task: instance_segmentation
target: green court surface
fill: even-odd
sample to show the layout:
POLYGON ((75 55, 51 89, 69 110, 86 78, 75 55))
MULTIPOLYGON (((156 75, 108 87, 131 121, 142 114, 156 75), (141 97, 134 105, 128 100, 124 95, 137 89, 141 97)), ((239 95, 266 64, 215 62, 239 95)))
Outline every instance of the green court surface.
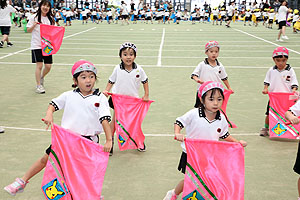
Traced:
MULTIPOLYGON (((232 87, 235 92, 230 98, 227 109, 227 113, 230 119, 237 124, 238 128, 229 130, 236 138, 245 140, 249 143, 245 150, 245 200, 290 200, 297 199, 297 184, 298 176, 292 170, 297 150, 297 141, 283 140, 272 140, 258 136, 260 128, 264 125, 264 118, 268 97, 262 94, 263 81, 268 68, 274 65, 271 55, 276 45, 284 45, 290 49, 289 62, 300 78, 300 50, 299 35, 293 34, 291 28, 286 29, 289 40, 283 43, 275 42, 278 31, 261 27, 244 27, 241 22, 232 24, 232 28, 202 24, 192 25, 188 22, 179 24, 142 24, 123 26, 119 24, 93 24, 83 25, 75 21, 71 27, 66 27, 65 39, 59 52, 55 55, 52 69, 45 81, 46 94, 40 95, 35 93, 35 65, 31 64, 30 43, 31 34, 25 33, 20 29, 12 28, 10 39, 14 43, 13 47, 0 49, 0 125, 5 127, 5 133, 0 135, 0 184, 1 188, 10 183, 17 177, 21 177, 34 161, 43 155, 50 142, 50 132, 44 132, 45 127, 41 120, 44 116, 49 102, 63 92, 71 89, 72 80, 71 69, 73 63, 80 59, 85 59, 95 63, 99 71, 96 86, 103 90, 113 69, 120 61, 118 54, 120 45, 126 41, 134 42, 138 49, 136 62, 143 66, 149 78, 150 96, 154 101, 143 123, 143 130, 146 135, 147 152, 141 153, 134 150, 120 152, 115 144, 115 154, 110 158, 102 190, 106 200, 162 200, 168 190, 172 189, 184 177, 177 169, 181 151, 180 143, 173 140, 173 124, 176 118, 182 115, 193 107, 197 85, 190 78, 192 71, 205 57, 204 50, 205 43, 210 40, 218 40, 221 46, 219 59, 225 67, 232 87)), ((2 188, 0 191, 0 199, 39 200, 44 198, 40 188, 43 172, 31 179, 24 192, 14 197, 9 196, 2 188)), ((60 124, 62 111, 54 114, 55 123, 60 124)))

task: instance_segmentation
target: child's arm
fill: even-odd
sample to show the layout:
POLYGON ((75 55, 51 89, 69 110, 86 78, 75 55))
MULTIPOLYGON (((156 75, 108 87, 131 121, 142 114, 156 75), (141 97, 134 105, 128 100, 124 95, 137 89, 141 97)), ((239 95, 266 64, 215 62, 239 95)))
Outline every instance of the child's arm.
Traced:
POLYGON ((48 107, 45 118, 43 120, 46 125, 47 125, 46 130, 48 130, 49 126, 52 125, 53 121, 53 113, 55 112, 55 108, 54 106, 50 104, 48 107))
POLYGON ((111 89, 113 85, 112 83, 108 82, 106 87, 104 91, 101 92, 107 97, 108 95, 108 93, 111 89))
POLYGON ((192 75, 192 79, 198 83, 202 84, 205 82, 203 80, 199 79, 196 75, 192 75))
POLYGON ((230 135, 224 139, 225 141, 230 142, 237 142, 241 144, 242 144, 243 147, 246 147, 247 146, 247 142, 243 140, 241 140, 239 141, 230 135))
POLYGON ((149 101, 149 87, 148 82, 147 82, 143 84, 145 94, 144 95, 142 98, 144 101, 149 101))
POLYGON ((179 125, 175 124, 174 123, 174 127, 175 139, 178 141, 183 142, 184 140, 184 135, 180 133, 181 129, 181 127, 179 125))
POLYGON ((223 82, 229 91, 230 90, 233 94, 234 92, 230 86, 228 79, 224 80, 223 81, 223 82))
POLYGON ((264 94, 268 94, 268 86, 270 86, 266 84, 265 83, 264 88, 262 92, 264 94))
POLYGON ((291 111, 287 111, 285 114, 285 118, 293 124, 299 124, 299 118, 294 115, 291 111))
POLYGON ((110 151, 112 147, 112 136, 110 127, 109 122, 108 120, 103 120, 102 122, 102 126, 104 130, 106 138, 106 143, 104 145, 104 152, 110 152, 110 151))

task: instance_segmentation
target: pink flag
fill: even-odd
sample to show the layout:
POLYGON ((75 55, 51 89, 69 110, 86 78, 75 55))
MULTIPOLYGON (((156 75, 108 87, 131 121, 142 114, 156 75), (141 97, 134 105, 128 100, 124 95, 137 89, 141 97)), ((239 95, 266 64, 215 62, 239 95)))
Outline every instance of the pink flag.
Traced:
POLYGON ((41 24, 40 25, 41 44, 42 50, 42 54, 43 56, 47 56, 52 55, 57 53, 61 46, 64 35, 65 29, 64 27, 59 27, 51 25, 41 24))
POLYGON ((53 124, 51 138, 52 136, 52 146, 42 182, 42 190, 47 200, 72 200, 80 200, 84 199, 93 200, 99 200, 101 195, 102 186, 107 165, 109 156, 109 152, 103 152, 103 147, 85 138, 70 131, 53 124))
POLYGON ((116 132, 118 139, 119 148, 121 151, 129 149, 135 149, 144 147, 144 143, 145 137, 142 131, 141 126, 143 120, 152 102, 151 100, 147 102, 139 98, 123 95, 115 94, 111 94, 114 106, 115 112, 115 120, 116 132))
POLYGON ((225 89, 224 90, 224 98, 225 98, 223 102, 223 104, 221 108, 221 111, 224 115, 227 121, 230 128, 237 128, 237 127, 234 123, 229 120, 226 114, 226 110, 228 101, 230 96, 232 93, 232 91, 225 89))
POLYGON ((296 100, 289 97, 293 97, 293 93, 276 93, 270 92, 268 93, 270 102, 269 107, 269 128, 270 138, 272 137, 276 137, 294 139, 299 139, 299 136, 300 124, 296 125, 285 125, 286 120, 284 117, 286 111, 293 105, 294 105, 296 100))
POLYGON ((187 152, 187 163, 185 177, 184 181, 183 200, 189 200, 193 199, 204 200, 244 200, 244 149, 240 143, 226 142, 208 140, 190 139, 186 138, 185 141, 187 152))

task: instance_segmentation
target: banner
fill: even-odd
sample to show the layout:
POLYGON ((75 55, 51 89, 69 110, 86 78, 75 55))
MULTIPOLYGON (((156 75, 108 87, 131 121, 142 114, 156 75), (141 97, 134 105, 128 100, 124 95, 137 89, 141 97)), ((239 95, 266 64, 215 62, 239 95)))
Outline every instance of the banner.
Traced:
POLYGON ((295 104, 295 99, 291 99, 291 97, 295 94, 291 93, 276 93, 270 92, 268 93, 270 102, 269 107, 269 132, 270 138, 275 137, 293 139, 299 139, 299 136, 300 124, 296 125, 286 125, 284 124, 288 121, 283 117, 285 116, 285 112, 288 111, 291 106, 295 104))
POLYGON ((121 151, 129 149, 136 149, 144 147, 144 143, 145 137, 142 131, 141 126, 143 120, 146 115, 151 103, 155 101, 150 100, 146 102, 139 98, 123 95, 115 94, 111 94, 114 106, 115 114, 115 122, 116 132, 118 140, 119 148, 121 151))
POLYGON ((224 115, 230 128, 237 128, 237 127, 234 123, 229 120, 226 114, 227 102, 228 104, 229 98, 232 93, 230 90, 224 89, 224 99, 221 109, 221 111, 224 115))
POLYGON ((46 167, 42 182, 41 188, 47 200, 80 200, 84 199, 95 200, 99 200, 101 195, 102 186, 107 165, 109 156, 109 152, 103 152, 103 147, 98 144, 70 131, 53 124, 51 138, 52 136, 52 147, 46 167))
POLYGON ((60 48, 61 45, 63 40, 65 29, 64 27, 53 26, 53 25, 40 24, 41 45, 42 49, 42 55, 45 56, 53 55, 57 53, 60 48))
POLYGON ((191 139, 185 138, 185 144, 187 152, 187 163, 184 181, 183 200, 189 200, 193 199, 202 200, 244 200, 244 149, 240 143, 207 140, 191 139))

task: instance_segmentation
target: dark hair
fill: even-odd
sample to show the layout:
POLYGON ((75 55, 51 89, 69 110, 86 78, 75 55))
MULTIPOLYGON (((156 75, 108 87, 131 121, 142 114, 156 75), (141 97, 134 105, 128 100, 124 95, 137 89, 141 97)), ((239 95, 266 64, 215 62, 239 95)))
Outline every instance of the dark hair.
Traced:
POLYGON ((279 56, 274 56, 273 59, 276 58, 283 58, 284 57, 288 59, 288 56, 278 55, 279 56))
POLYGON ((54 20, 51 10, 51 5, 50 1, 46 0, 42 0, 39 5, 39 6, 36 16, 38 18, 38 22, 41 23, 42 23, 41 20, 41 6, 46 4, 47 5, 50 7, 49 12, 48 10, 47 16, 49 20, 51 25, 54 25, 54 20))
MULTIPOLYGON (((81 71, 81 72, 74 74, 73 77, 76 81, 77 82, 78 82, 78 78, 81 73, 85 71, 81 71)), ((72 87, 75 88, 77 87, 77 84, 73 83, 75 84, 72 84, 72 87)), ((94 73, 96 81, 97 81, 97 75, 94 73)), ((91 70, 90 72, 92 72, 91 70)))
POLYGON ((1 5, 1 9, 4 9, 7 5, 7 4, 6 0, 0 0, 1 2, 0 7, 1 5))
MULTIPOLYGON (((225 96, 224 98, 224 94, 223 91, 219 88, 214 88, 208 91, 212 91, 210 97, 211 98, 212 98, 214 94, 215 94, 218 90, 221 95, 224 101, 225 96)), ((203 103, 205 102, 205 97, 207 96, 208 92, 207 90, 206 94, 205 92, 201 98, 203 103)), ((205 109, 204 105, 201 103, 201 100, 199 106, 200 107, 203 109, 205 109)))
POLYGON ((135 50, 129 47, 126 48, 122 48, 119 52, 119 57, 121 57, 121 55, 124 50, 131 49, 133 50, 135 58, 136 56, 136 51, 134 51, 135 50))

